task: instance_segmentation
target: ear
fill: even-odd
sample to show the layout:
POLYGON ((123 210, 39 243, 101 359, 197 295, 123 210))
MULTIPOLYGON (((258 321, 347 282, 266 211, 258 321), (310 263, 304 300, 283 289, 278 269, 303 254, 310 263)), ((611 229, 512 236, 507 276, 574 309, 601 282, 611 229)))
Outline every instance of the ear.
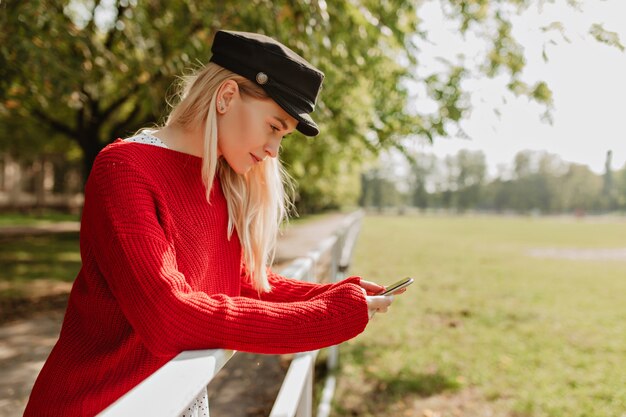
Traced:
POLYGON ((216 110, 218 114, 222 114, 226 113, 231 106, 234 98, 235 100, 239 95, 239 87, 237 83, 233 80, 225 80, 220 86, 217 93, 216 100, 216 110))

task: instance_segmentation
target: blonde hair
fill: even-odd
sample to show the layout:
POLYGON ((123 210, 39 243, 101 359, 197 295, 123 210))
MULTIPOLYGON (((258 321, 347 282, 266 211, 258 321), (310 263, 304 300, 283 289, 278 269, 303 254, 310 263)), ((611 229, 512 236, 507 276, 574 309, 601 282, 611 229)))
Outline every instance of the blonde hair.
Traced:
POLYGON ((269 99, 264 91, 249 80, 214 63, 209 63, 194 74, 182 77, 179 92, 179 102, 173 107, 164 125, 197 128, 205 124, 202 172, 202 180, 206 187, 206 199, 210 202, 210 193, 215 176, 219 177, 227 202, 229 218, 228 231, 228 239, 232 237, 233 230, 236 230, 243 250, 243 260, 253 287, 258 291, 271 291, 266 269, 274 260, 276 238, 282 221, 287 219, 289 212, 293 207, 291 195, 293 191, 292 182, 277 158, 266 158, 243 175, 237 174, 223 158, 218 158, 218 140, 216 106, 216 98, 219 87, 227 80, 233 80, 238 84, 241 96, 259 99, 269 99))

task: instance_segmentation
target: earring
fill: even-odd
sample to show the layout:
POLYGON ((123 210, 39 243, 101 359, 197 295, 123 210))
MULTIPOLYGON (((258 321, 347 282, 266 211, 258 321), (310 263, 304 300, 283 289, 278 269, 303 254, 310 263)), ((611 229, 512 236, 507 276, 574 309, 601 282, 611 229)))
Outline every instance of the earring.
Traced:
POLYGON ((220 101, 219 106, 220 111, 223 111, 224 109, 224 102, 222 101, 220 101))

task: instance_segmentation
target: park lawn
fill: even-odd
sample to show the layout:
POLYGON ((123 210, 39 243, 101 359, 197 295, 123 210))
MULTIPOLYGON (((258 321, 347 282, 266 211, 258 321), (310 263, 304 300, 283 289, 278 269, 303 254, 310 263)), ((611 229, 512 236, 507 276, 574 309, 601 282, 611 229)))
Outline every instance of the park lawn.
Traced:
POLYGON ((39 235, 0 236, 0 304, 7 299, 30 297, 33 291, 40 295, 42 287, 46 288, 59 281, 68 282, 73 282, 81 266, 79 243, 79 234, 76 232, 39 235))
POLYGON ((44 212, 33 214, 28 214, 15 212, 11 213, 4 213, 0 214, 0 227, 5 226, 22 226, 43 225, 63 221, 80 221, 80 215, 64 213, 53 211, 42 211, 44 212))
POLYGON ((80 268, 81 263, 78 232, 38 235, 0 236, 0 282, 23 282, 35 279, 47 279, 65 281, 73 281, 80 268))
POLYGON ((360 336, 342 345, 340 377, 333 404, 336 415, 381 416, 577 416, 610 417, 626 415, 626 260, 569 260, 530 257, 528 251, 539 248, 626 248, 626 224, 624 220, 602 221, 553 218, 444 217, 429 216, 367 216, 355 252, 351 272, 387 285, 409 274, 417 281, 404 295, 398 296, 388 314, 378 314, 360 336))

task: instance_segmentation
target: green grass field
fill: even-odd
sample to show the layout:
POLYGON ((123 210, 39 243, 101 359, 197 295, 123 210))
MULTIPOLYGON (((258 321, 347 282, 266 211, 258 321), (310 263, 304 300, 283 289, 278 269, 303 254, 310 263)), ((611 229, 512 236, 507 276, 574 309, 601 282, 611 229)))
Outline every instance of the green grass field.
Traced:
POLYGON ((0 227, 5 226, 28 226, 44 224, 48 224, 61 221, 80 221, 80 216, 77 214, 70 214, 51 211, 44 211, 34 214, 28 214, 13 212, 15 213, 4 213, 0 214, 0 227))
POLYGON ((553 218, 439 217, 406 216, 400 217, 370 216, 365 219, 357 246, 351 271, 369 280, 389 284, 409 274, 417 281, 404 295, 398 296, 388 314, 378 314, 362 335, 342 345, 340 378, 334 401, 338 416, 561 416, 618 417, 626 415, 626 260, 573 260, 530 257, 529 250, 548 248, 626 248, 626 221, 602 221, 553 218))
POLYGON ((45 279, 72 282, 80 268, 81 263, 79 247, 79 236, 78 232, 41 235, 0 236, 0 282, 26 282, 36 279, 45 279))

